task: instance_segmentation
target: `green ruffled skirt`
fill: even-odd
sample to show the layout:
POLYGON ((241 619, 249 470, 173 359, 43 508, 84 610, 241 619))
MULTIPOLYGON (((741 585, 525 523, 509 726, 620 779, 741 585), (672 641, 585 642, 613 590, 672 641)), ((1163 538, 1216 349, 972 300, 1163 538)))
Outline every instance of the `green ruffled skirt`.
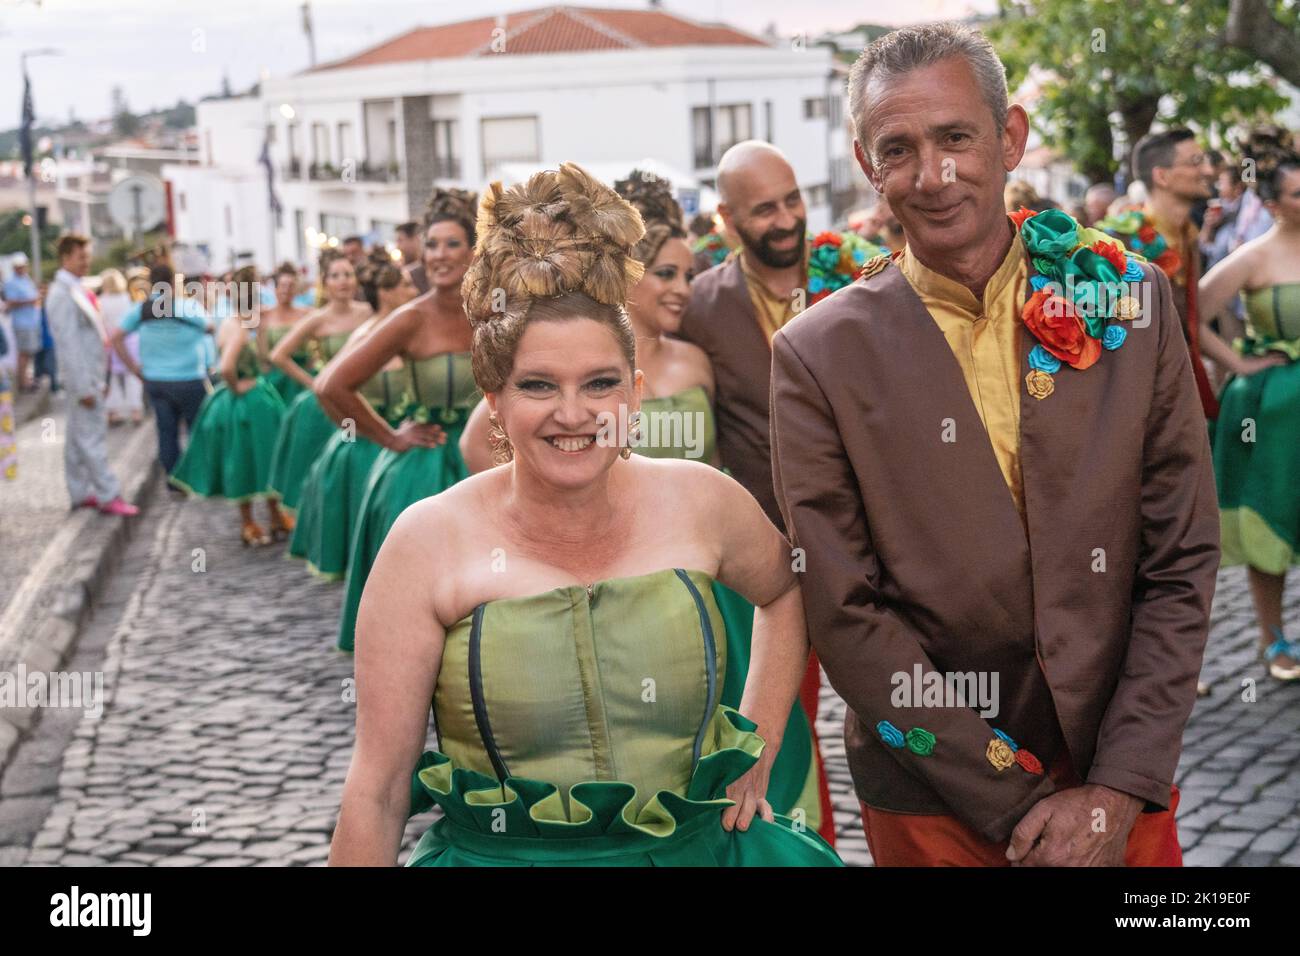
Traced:
POLYGON ((387 533, 402 512, 417 501, 437 494, 468 476, 468 471, 459 450, 459 439, 468 416, 462 413, 450 422, 440 422, 436 415, 429 420, 439 422, 446 435, 445 443, 436 447, 417 447, 401 453, 386 449, 380 452, 370 470, 364 495, 357 517, 347 565, 347 579, 337 642, 339 650, 353 652, 357 612, 367 577, 387 533))
POLYGON ((170 478, 172 484, 194 495, 244 501, 266 495, 274 448, 286 409, 276 390, 259 378, 251 390, 238 396, 223 383, 207 396, 200 408, 187 446, 170 478))
POLYGON ((1223 390, 1214 443, 1214 467, 1221 513, 1222 563, 1245 564, 1270 574, 1283 574, 1291 564, 1300 563, 1300 361, 1270 368, 1250 376, 1233 378, 1223 390), (1253 421, 1253 435, 1247 430, 1253 421))
POLYGON ((346 571, 352 532, 361 508, 370 468, 382 450, 380 446, 360 436, 350 440, 344 431, 336 430, 312 465, 303 484, 298 507, 296 524, 289 548, 289 555, 306 559, 310 571, 317 576, 332 581, 342 579, 346 571))
POLYGON ((313 392, 303 390, 288 407, 278 433, 271 465, 269 487, 281 497, 283 507, 296 512, 305 478, 319 454, 339 427, 326 416, 313 392))
POLYGON ((566 799, 554 784, 510 776, 503 783, 481 773, 453 766, 448 756, 426 751, 412 780, 411 816, 437 805, 445 815, 421 837, 406 866, 840 866, 839 857, 816 833, 780 816, 772 824, 755 817, 747 831, 723 830, 720 811, 730 805, 725 788, 755 765, 764 743, 753 731, 755 725, 730 708, 719 707, 710 723, 703 752, 684 795, 662 789, 641 806, 635 786, 617 781, 597 781, 574 784, 566 799))

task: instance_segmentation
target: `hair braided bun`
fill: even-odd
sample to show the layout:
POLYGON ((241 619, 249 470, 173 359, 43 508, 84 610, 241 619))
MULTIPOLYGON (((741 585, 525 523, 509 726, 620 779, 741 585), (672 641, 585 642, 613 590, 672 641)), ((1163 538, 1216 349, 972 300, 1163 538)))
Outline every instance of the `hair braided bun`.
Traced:
MULTIPOLYGON (((587 317, 613 325, 621 340, 627 321, 623 308, 629 292, 643 274, 643 266, 630 253, 645 231, 641 216, 634 207, 575 164, 565 163, 557 170, 539 171, 525 182, 506 189, 494 182, 484 194, 478 210, 476 254, 463 280, 462 289, 467 315, 474 330, 474 371, 483 391, 499 391, 513 363, 514 350, 529 318, 587 317)), ((629 365, 635 353, 629 325, 627 331, 629 365)))
POLYGON ((437 222, 450 221, 460 224, 464 230, 471 246, 475 241, 475 211, 478 201, 477 194, 469 190, 439 187, 434 190, 427 203, 424 219, 424 230, 437 222))
POLYGON ((1276 199, 1279 192, 1279 173, 1285 170, 1300 167, 1300 155, 1296 152, 1293 135, 1289 130, 1277 125, 1266 125, 1253 128, 1238 142, 1243 157, 1255 164, 1253 184, 1262 199, 1276 199))
POLYGON ((646 234, 633 251, 633 256, 647 268, 656 258, 665 241, 672 238, 686 239, 687 234, 683 226, 683 215, 680 206, 674 197, 670 181, 641 170, 633 170, 627 178, 616 182, 615 189, 624 198, 638 209, 646 225, 646 234))

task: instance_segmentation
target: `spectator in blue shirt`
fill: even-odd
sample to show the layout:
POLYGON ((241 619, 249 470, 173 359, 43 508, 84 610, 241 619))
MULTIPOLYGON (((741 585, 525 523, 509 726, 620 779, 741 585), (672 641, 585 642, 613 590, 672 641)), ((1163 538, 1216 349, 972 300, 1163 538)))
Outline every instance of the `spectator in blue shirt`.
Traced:
POLYGON ((159 264, 150 269, 151 294, 147 300, 130 307, 112 334, 112 345, 122 361, 131 372, 142 379, 156 416, 160 462, 167 473, 171 473, 180 455, 179 431, 181 421, 191 428, 208 390, 208 343, 213 327, 202 307, 196 302, 184 298, 169 264, 159 264), (126 350, 126 335, 138 332, 139 362, 126 350))
POLYGON ((42 347, 41 320, 37 286, 28 273, 28 260, 25 254, 19 253, 12 257, 13 276, 3 283, 2 293, 11 321, 17 353, 16 372, 18 388, 22 391, 35 391, 36 384, 29 368, 42 347))

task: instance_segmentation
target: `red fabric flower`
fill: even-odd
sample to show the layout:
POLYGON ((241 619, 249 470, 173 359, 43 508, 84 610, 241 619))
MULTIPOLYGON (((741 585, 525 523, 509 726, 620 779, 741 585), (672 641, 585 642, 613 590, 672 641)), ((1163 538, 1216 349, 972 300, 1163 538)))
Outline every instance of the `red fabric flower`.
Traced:
POLYGON ((1047 351, 1065 363, 1079 370, 1088 369, 1099 359, 1102 349, 1101 343, 1087 334, 1084 323, 1075 312, 1072 304, 1058 296, 1052 296, 1046 288, 1034 293, 1024 307, 1022 317, 1025 324, 1047 351))
POLYGON ((1157 234, 1154 227, 1148 224, 1143 226, 1138 229, 1137 236, 1144 244, 1153 242, 1156 238, 1157 234))
POLYGON ((817 235, 812 243, 816 246, 827 245, 839 246, 843 243, 840 234, 831 231, 827 231, 817 235))
POLYGON ((1020 767, 1029 773, 1037 775, 1042 775, 1044 771, 1042 764, 1035 756, 1026 749, 1022 747, 1015 752, 1015 760, 1020 767))
POLYGON ((1025 220, 1034 216, 1036 212, 1027 208, 1022 206, 1018 211, 1008 214, 1016 226, 1018 231, 1025 220))
POLYGON ((1104 240, 1099 240, 1088 248, 1093 252, 1109 261, 1122 276, 1127 268, 1126 257, 1124 251, 1117 243, 1104 240))
POLYGON ((1175 250, 1168 249, 1155 259, 1155 265, 1165 272, 1166 275, 1172 278, 1177 274, 1182 265, 1181 258, 1175 250))

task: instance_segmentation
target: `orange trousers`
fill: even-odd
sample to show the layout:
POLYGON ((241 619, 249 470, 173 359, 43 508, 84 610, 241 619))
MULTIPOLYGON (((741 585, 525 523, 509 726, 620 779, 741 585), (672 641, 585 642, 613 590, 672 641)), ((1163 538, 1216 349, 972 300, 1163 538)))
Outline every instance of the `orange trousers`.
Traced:
MULTIPOLYGON (((868 844, 877 866, 936 866, 993 867, 1011 865, 1005 855, 1010 841, 989 842, 954 816, 906 814, 876 809, 862 804, 863 824, 868 844)), ((1179 789, 1173 786, 1169 810, 1153 813, 1140 813, 1130 833, 1125 850, 1125 865, 1129 867, 1182 867, 1182 855, 1177 833, 1175 817, 1179 801, 1179 789)), ((1080 785, 1077 776, 1067 767, 1051 775, 1064 787, 1080 785)))

